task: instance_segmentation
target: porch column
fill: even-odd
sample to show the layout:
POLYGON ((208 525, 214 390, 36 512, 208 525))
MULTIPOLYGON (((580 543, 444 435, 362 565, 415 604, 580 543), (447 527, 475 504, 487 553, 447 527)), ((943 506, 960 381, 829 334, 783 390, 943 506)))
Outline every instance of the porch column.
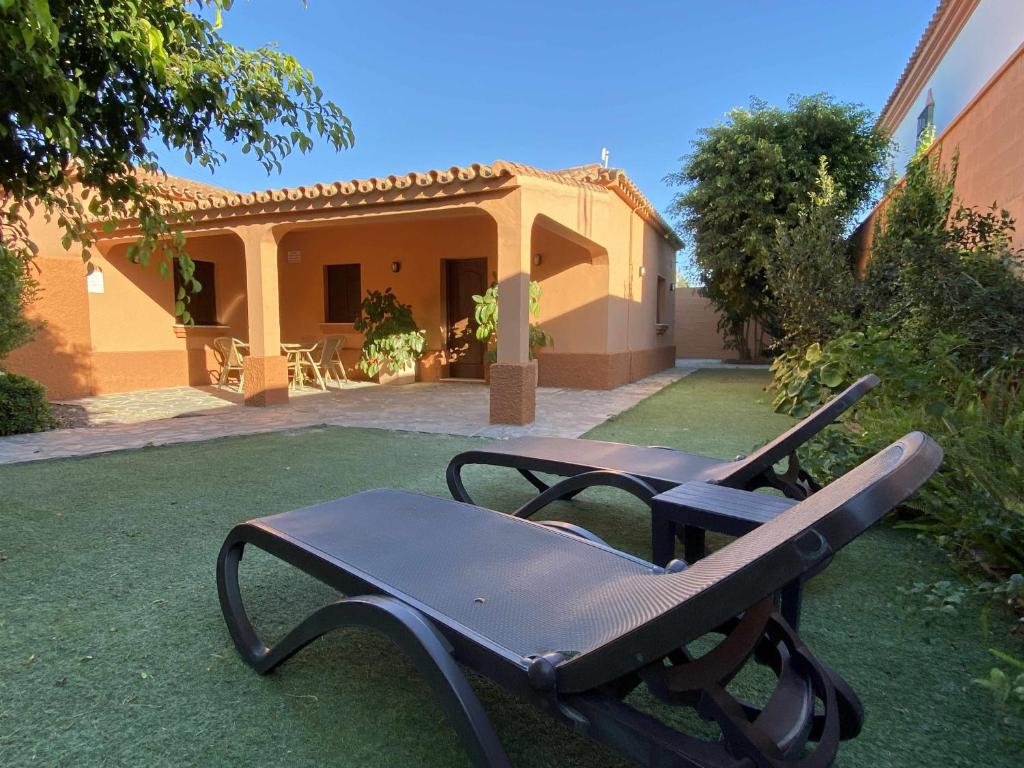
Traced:
POLYGON ((514 215, 497 219, 497 274, 499 291, 498 304, 497 362, 490 367, 490 422, 497 424, 528 424, 534 422, 537 373, 536 362, 529 359, 528 306, 531 257, 531 231, 529 222, 525 222, 517 205, 514 215))
POLYGON ((262 406, 288 403, 288 379, 286 359, 281 353, 277 239, 268 225, 253 225, 239 228, 237 232, 244 244, 246 277, 248 325, 250 353, 244 360, 244 403, 248 406, 262 406))

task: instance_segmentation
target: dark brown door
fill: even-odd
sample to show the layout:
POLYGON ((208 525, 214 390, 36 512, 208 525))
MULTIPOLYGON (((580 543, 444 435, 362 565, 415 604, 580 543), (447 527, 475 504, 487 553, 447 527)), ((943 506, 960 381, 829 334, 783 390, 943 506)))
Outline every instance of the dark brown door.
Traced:
POLYGON ((487 259, 482 259, 446 260, 446 280, 449 374, 453 378, 465 378, 482 379, 484 375, 485 346, 475 335, 477 325, 474 319, 474 303, 471 296, 485 293, 487 286, 487 259))

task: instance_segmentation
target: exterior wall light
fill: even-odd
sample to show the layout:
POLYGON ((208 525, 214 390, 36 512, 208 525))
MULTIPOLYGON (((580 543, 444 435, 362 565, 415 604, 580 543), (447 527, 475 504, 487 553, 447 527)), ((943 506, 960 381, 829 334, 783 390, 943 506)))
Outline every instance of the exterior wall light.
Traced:
POLYGON ((396 260, 391 262, 390 266, 392 273, 396 273, 400 272, 401 266, 401 262, 396 260))
POLYGON ((533 259, 533 264, 536 266, 541 266, 543 259, 543 253, 536 253, 533 259))
POLYGON ((640 277, 644 277, 646 274, 646 267, 644 266, 640 266, 639 271, 639 273, 640 277))

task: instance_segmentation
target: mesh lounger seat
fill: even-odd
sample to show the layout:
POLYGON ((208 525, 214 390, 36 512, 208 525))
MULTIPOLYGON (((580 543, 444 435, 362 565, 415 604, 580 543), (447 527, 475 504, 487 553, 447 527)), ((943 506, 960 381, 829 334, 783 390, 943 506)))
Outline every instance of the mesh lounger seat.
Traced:
POLYGON ((942 450, 924 434, 913 432, 813 496, 688 568, 677 560, 662 569, 581 535, 458 502, 391 490, 372 491, 238 525, 228 535, 216 565, 220 601, 231 636, 244 659, 260 673, 268 673, 312 641, 334 629, 357 626, 381 631, 409 656, 445 710, 475 766, 509 766, 509 762, 486 715, 462 673, 460 664, 480 673, 574 728, 649 766, 816 768, 832 765, 840 741, 859 733, 863 714, 854 692, 833 671, 817 660, 774 609, 774 595, 785 585, 822 569, 834 553, 919 487, 939 466, 942 450), (239 590, 239 564, 245 545, 255 545, 348 595, 314 613, 271 648, 262 643, 246 615, 239 590), (624 699, 640 683, 665 702, 693 707, 720 727, 721 738, 699 740, 632 708, 624 699), (768 666, 779 679, 774 691, 761 708, 736 699, 724 686, 750 660, 768 666), (713 631, 725 636, 714 650, 694 659, 685 646, 713 631))
POLYGON ((821 487, 797 464, 795 451, 833 422, 880 382, 874 374, 868 374, 784 433, 748 456, 726 461, 669 448, 633 445, 582 439, 543 437, 528 437, 494 441, 485 447, 460 453, 450 461, 446 473, 448 488, 456 500, 473 503, 460 474, 466 465, 489 465, 515 469, 536 487, 543 496, 515 513, 526 518, 555 499, 570 499, 586 487, 601 483, 601 473, 622 473, 637 479, 659 493, 689 481, 703 481, 748 490, 768 486, 776 488, 792 498, 802 498, 821 487), (536 476, 538 472, 574 479, 551 486, 536 476), (780 476, 772 467, 788 457, 789 469, 780 476))

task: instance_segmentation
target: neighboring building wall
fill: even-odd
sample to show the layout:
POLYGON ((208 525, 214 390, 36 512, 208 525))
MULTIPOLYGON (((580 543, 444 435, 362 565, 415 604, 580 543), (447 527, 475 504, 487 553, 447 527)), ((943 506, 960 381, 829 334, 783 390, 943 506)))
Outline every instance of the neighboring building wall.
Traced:
MULTIPOLYGON (((737 358, 737 352, 726 347, 724 338, 717 328, 719 314, 710 300, 702 295, 699 288, 680 287, 674 291, 676 317, 675 334, 676 356, 681 359, 713 359, 724 360, 737 358)), ((748 340, 751 350, 758 349, 758 330, 752 327, 748 340)))
MULTIPOLYGON (((995 203, 1009 212, 1017 222, 1016 243, 1021 244, 1024 221, 1024 130, 1024 60, 1024 31, 1019 24, 1015 29, 1018 47, 957 115, 944 126, 939 124, 940 131, 931 152, 939 152, 947 165, 954 153, 959 153, 959 166, 956 184, 956 195, 965 205, 986 208, 995 203)), ((875 222, 884 212, 887 200, 883 200, 860 226, 855 234, 859 266, 863 272, 869 257, 875 222)), ((976 13, 1000 2, 982 2, 976 13)), ((1024 9, 1017 14, 1024 25, 1024 9)))
MULTIPOLYGON (((902 171, 915 150, 917 142, 917 119, 926 106, 930 91, 934 101, 934 124, 938 133, 944 131, 968 105, 985 85, 1024 42, 1024 7, 1021 0, 981 0, 977 5, 928 78, 921 84, 908 82, 908 87, 915 87, 916 94, 903 115, 893 117, 899 121, 893 128, 893 118, 882 118, 897 147, 895 159, 897 171, 902 171)), ((966 6, 972 3, 959 2, 950 6, 966 6)))

